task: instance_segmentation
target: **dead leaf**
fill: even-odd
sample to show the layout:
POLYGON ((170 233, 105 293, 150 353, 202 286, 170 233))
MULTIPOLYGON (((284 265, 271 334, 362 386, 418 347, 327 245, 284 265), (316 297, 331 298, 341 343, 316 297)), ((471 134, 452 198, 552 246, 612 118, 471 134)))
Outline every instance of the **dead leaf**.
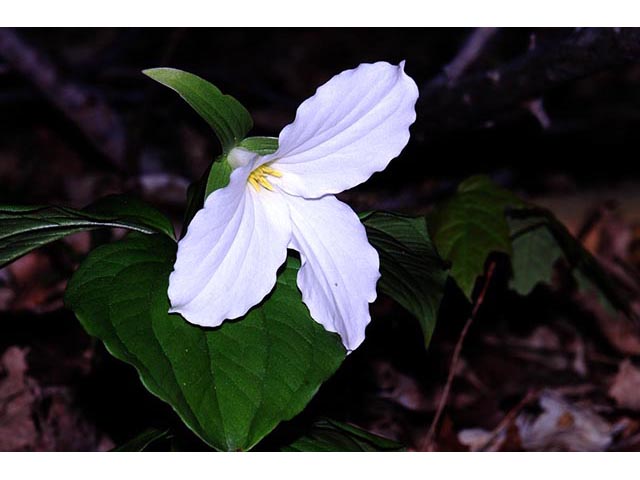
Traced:
POLYGON ((523 449, 529 451, 605 451, 612 442, 613 427, 590 408, 569 402, 553 391, 547 390, 540 393, 539 404, 543 411, 538 415, 522 412, 516 420, 523 449))
POLYGON ((458 439, 463 445, 468 446, 470 451, 481 451, 492 441, 496 442, 497 444, 501 444, 506 436, 505 432, 499 432, 497 436, 493 433, 484 429, 474 428, 462 430, 458 434, 458 439))
POLYGON ((613 398, 618 406, 632 410, 640 411, 640 371, 628 358, 620 363, 618 371, 608 392, 609 396, 613 398))
POLYGON ((398 371, 390 363, 383 361, 376 361, 373 367, 377 385, 380 391, 379 397, 388 399, 412 411, 425 412, 433 409, 434 405, 433 397, 428 399, 421 387, 415 379, 398 371))

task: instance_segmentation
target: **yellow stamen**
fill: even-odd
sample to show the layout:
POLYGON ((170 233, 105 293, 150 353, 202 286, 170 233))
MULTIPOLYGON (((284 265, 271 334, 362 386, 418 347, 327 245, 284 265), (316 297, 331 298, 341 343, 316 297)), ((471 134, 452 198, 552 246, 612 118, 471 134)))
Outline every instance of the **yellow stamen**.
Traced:
POLYGON ((267 177, 272 176, 278 178, 282 177, 282 174, 278 171, 265 164, 260 166, 251 172, 248 179, 249 184, 257 191, 259 191, 261 186, 266 189, 270 191, 274 191, 274 189, 267 177))
POLYGON ((278 178, 282 177, 282 173, 268 166, 268 164, 266 164, 259 167, 265 174, 273 176, 278 178))

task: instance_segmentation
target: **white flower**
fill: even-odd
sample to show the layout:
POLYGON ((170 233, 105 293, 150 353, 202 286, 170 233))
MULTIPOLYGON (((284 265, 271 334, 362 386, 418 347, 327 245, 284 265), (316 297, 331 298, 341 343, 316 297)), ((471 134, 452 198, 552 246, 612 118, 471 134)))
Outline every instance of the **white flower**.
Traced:
POLYGON ((275 285, 277 269, 286 261, 287 247, 298 251, 302 257, 297 283, 312 317, 329 331, 338 333, 348 351, 358 347, 364 339, 365 329, 370 320, 369 305, 376 297, 376 283, 380 276, 378 253, 368 242, 364 227, 350 207, 336 199, 333 195, 364 182, 375 172, 383 170, 402 150, 409 140, 409 127, 415 120, 415 106, 418 96, 417 84, 404 72, 404 61, 398 66, 379 61, 342 72, 321 87, 298 108, 295 120, 280 132, 278 151, 262 157, 238 148, 230 152, 228 161, 234 168, 228 186, 213 192, 193 219, 184 238, 179 242, 176 262, 170 278, 168 294, 172 305, 171 312, 178 312, 191 323, 211 327, 241 316, 265 297, 275 285))

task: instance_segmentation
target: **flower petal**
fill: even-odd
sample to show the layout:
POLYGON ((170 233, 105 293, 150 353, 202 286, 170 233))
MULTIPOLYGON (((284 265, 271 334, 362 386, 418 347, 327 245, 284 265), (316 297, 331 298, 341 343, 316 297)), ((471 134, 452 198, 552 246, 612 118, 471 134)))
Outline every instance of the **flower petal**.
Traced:
POLYGON ((287 196, 293 227, 293 235, 290 247, 300 252, 302 264, 296 281, 302 293, 303 301, 309 309, 312 317, 329 331, 338 333, 349 352, 358 347, 364 339, 366 327, 370 320, 369 305, 376 297, 376 283, 380 276, 378 252, 368 243, 364 227, 350 207, 331 196, 310 200, 294 196, 287 196))
POLYGON ((204 207, 195 215, 184 238, 179 242, 176 262, 169 280, 168 294, 172 307, 170 312, 178 312, 189 322, 208 327, 219 326, 224 320, 240 317, 257 304, 270 292, 275 284, 277 270, 284 263, 291 234, 291 224, 288 208, 283 194, 262 189, 257 192, 247 184, 247 178, 253 167, 251 164, 232 171, 229 186, 215 191, 206 199, 204 207))
POLYGON ((344 71, 316 90, 316 94, 302 103, 298 109, 294 122, 284 128, 279 137, 279 148, 274 154, 264 157, 264 163, 274 161, 273 166, 284 175, 277 182, 283 190, 291 194, 308 198, 317 198, 326 194, 338 193, 366 181, 373 173, 383 170, 394 157, 398 156, 409 140, 409 126, 416 120, 415 106, 418 96, 418 89, 414 81, 404 73, 404 62, 397 66, 384 62, 363 64, 355 69, 344 71))

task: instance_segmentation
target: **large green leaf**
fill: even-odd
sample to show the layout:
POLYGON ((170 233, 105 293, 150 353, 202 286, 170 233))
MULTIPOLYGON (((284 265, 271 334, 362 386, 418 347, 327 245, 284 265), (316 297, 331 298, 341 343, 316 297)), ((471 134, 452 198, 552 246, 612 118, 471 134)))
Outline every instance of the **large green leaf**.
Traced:
POLYGON ((428 346, 435 327, 439 308, 444 291, 447 275, 444 263, 436 253, 428 234, 424 217, 410 217, 386 212, 375 212, 365 216, 363 220, 369 241, 379 251, 382 276, 378 284, 381 291, 387 294, 418 318, 423 331, 425 344, 428 346))
POLYGON ((387 451, 403 451, 404 447, 396 442, 373 434, 352 425, 328 419, 324 419, 315 423, 310 429, 309 433, 281 450, 289 452, 364 452, 387 451))
POLYGON ((338 368, 346 355, 338 336, 325 330, 309 316, 296 285, 297 260, 290 259, 279 276, 276 287, 270 296, 241 319, 230 321, 215 329, 202 328, 188 323, 178 315, 167 313, 169 306, 167 295, 168 277, 175 259, 176 244, 163 236, 131 235, 122 241, 100 247, 92 252, 70 280, 65 300, 88 332, 102 340, 114 356, 136 367, 145 386, 153 393, 171 405, 191 429, 214 448, 225 450, 246 450, 252 447, 281 421, 291 418, 301 411, 324 381, 338 368))
POLYGON ((215 86, 203 79, 193 74, 172 68, 155 68, 144 70, 143 73, 160 83, 174 90, 212 127, 220 142, 224 152, 228 152, 242 140, 253 126, 252 118, 249 113, 235 98, 224 94, 215 86))
POLYGON ((159 232, 173 238, 173 228, 169 220, 152 207, 135 199, 123 196, 108 196, 82 210, 51 206, 0 206, 0 267, 5 265, 34 249, 77 232, 104 227, 113 227, 124 228, 149 234, 159 232))
POLYGON ((486 260, 491 253, 502 252, 510 255, 512 251, 509 228, 505 215, 507 207, 515 208, 523 206, 523 202, 513 194, 497 186, 487 176, 473 176, 461 183, 455 195, 431 214, 428 219, 428 226, 430 235, 440 256, 451 263, 450 274, 467 297, 471 299, 477 278, 483 274, 486 260))

